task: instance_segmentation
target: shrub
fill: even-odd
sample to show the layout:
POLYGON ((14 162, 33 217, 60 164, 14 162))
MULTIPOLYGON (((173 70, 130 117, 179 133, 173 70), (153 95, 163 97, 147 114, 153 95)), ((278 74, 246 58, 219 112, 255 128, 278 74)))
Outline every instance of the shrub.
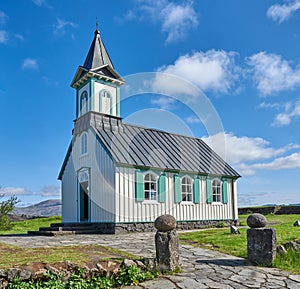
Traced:
MULTIPOLYGON (((19 201, 17 197, 13 195, 8 199, 1 202, 0 203, 0 230, 8 230, 12 228, 13 224, 10 220, 8 216, 9 213, 13 212, 15 206, 19 201)), ((0 195, 0 199, 4 197, 6 195, 2 194, 0 195)))

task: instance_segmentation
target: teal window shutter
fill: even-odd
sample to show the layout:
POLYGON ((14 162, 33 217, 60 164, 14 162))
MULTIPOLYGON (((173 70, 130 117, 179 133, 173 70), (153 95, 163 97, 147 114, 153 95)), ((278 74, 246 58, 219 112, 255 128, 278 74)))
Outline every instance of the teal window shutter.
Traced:
POLYGON ((135 173, 135 198, 137 202, 140 202, 144 201, 144 187, 143 176, 142 172, 141 172, 137 170, 135 173))
POLYGON ((176 203, 180 203, 182 199, 181 192, 181 186, 180 179, 179 175, 176 175, 175 173, 174 178, 174 202, 176 203))
POLYGON ((206 199, 208 204, 211 204, 213 200, 212 193, 212 183, 210 178, 207 178, 206 181, 206 199))
POLYGON ((200 203, 200 179, 197 177, 194 181, 194 194, 193 198, 194 197, 193 199, 195 204, 196 202, 196 204, 200 203))
POLYGON ((163 202, 162 203, 166 202, 166 176, 165 174, 161 174, 159 178, 159 191, 158 198, 159 202, 163 202))
POLYGON ((223 203, 226 204, 228 203, 228 184, 227 180, 223 180, 222 187, 222 195, 223 203))

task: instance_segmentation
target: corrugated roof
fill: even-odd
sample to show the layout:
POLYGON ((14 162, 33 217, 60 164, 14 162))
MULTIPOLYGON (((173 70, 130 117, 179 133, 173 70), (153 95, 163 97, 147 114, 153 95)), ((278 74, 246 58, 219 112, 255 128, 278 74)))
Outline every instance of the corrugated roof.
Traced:
POLYGON ((98 136, 118 164, 129 165, 139 167, 159 168, 159 169, 201 173, 234 177, 241 177, 238 173, 208 146, 203 140, 196 138, 170 133, 154 129, 136 126, 123 123, 120 129, 113 129, 101 127, 95 128, 98 136))

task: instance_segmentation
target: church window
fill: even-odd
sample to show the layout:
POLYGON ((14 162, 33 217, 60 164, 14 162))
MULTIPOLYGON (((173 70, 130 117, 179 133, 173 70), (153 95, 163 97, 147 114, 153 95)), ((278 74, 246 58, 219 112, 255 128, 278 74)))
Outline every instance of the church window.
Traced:
POLYGON ((219 179, 214 179, 212 182, 212 201, 215 202, 220 202, 222 201, 221 197, 222 199, 221 182, 219 179))
POLYGON ((105 114, 110 114, 111 112, 111 96, 109 92, 105 90, 104 90, 100 92, 100 111, 105 114))
POLYGON ((182 201, 187 201, 192 202, 193 200, 193 190, 192 181, 190 177, 189 177, 186 176, 181 179, 181 187, 182 201))
POLYGON ((84 113, 88 112, 88 95, 86 91, 82 92, 82 93, 80 97, 80 109, 81 115, 86 114, 84 113))
POLYGON ((144 199, 147 200, 157 200, 157 176, 152 173, 147 173, 144 178, 144 199))
POLYGON ((83 133, 81 137, 81 155, 83 155, 87 154, 88 148, 87 137, 87 133, 83 133))

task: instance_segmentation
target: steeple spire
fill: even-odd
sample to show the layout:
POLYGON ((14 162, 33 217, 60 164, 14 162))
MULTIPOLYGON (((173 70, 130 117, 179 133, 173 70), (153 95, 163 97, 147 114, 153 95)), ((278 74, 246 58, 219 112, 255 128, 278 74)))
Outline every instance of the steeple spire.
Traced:
POLYGON ((89 70, 92 69, 103 66, 104 65, 108 65, 112 68, 115 68, 114 67, 107 51, 102 41, 99 30, 98 29, 98 18, 96 18, 96 29, 94 33, 94 38, 84 63, 83 67, 89 70))

